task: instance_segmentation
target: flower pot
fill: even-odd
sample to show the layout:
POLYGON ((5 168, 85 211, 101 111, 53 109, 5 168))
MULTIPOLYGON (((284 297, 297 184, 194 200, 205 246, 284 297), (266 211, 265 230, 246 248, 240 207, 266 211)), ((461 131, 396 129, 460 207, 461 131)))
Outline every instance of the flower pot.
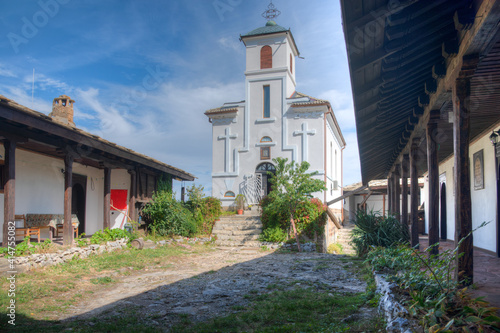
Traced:
POLYGON ((238 215, 243 215, 243 209, 238 209, 237 212, 238 215))

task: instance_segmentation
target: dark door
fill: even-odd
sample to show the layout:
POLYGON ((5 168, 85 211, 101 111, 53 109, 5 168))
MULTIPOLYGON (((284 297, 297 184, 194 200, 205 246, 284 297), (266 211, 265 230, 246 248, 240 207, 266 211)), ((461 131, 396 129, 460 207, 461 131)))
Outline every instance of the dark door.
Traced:
POLYGON ((272 189, 272 185, 269 181, 269 179, 273 176, 268 174, 268 172, 275 174, 276 172, 275 166, 272 164, 267 162, 261 164, 257 166, 256 171, 256 173, 260 173, 262 176, 262 184, 263 196, 267 196, 271 191, 272 189))
POLYGON ((443 182, 441 185, 440 209, 440 232, 442 241, 447 239, 447 214, 446 193, 446 184, 443 182))
POLYGON ((86 192, 87 178, 88 177, 76 174, 73 174, 72 199, 72 214, 76 214, 80 223, 78 229, 78 234, 85 232, 85 222, 86 200, 86 192))

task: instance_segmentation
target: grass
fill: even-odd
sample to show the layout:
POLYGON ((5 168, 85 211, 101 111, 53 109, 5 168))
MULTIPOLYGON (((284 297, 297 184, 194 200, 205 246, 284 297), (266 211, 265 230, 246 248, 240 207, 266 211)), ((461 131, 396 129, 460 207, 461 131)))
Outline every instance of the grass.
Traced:
MULTIPOLYGON (((68 307, 77 303, 85 297, 92 297, 102 289, 107 288, 118 281, 120 276, 128 276, 132 270, 153 269, 170 269, 173 263, 196 250, 197 253, 210 250, 210 248, 202 245, 194 245, 192 251, 176 246, 164 246, 153 249, 136 250, 132 249, 121 250, 90 257, 84 260, 80 259, 74 259, 66 263, 19 274, 16 277, 16 289, 15 293, 16 309, 16 316, 30 322, 46 318, 54 318, 54 315, 65 311, 68 307)), ((0 332, 7 321, 6 312, 6 307, 10 300, 7 292, 9 285, 8 280, 3 277, 0 281, 0 307, 0 332)))

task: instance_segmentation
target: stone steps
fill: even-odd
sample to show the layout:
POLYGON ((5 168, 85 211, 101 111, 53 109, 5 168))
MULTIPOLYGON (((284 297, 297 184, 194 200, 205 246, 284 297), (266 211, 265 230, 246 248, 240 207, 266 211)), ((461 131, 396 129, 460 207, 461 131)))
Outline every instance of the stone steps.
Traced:
POLYGON ((260 247, 261 243, 257 240, 262 231, 262 224, 259 216, 254 212, 245 211, 246 215, 237 215, 221 217, 215 224, 212 233, 218 237, 215 245, 229 247, 260 247))
POLYGON ((338 230, 337 237, 337 243, 341 244, 343 249, 344 254, 356 255, 356 252, 354 248, 350 243, 351 239, 351 232, 354 227, 355 226, 347 225, 342 229, 338 230))

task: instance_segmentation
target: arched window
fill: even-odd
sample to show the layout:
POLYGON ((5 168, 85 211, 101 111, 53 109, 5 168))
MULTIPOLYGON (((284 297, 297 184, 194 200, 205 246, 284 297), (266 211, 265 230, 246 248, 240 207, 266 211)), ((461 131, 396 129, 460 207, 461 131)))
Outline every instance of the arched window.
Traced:
POLYGON ((266 136, 265 136, 259 141, 262 142, 272 142, 272 139, 270 137, 266 136))
POLYGON ((224 195, 224 197, 234 198, 235 197, 235 193, 232 191, 227 191, 224 195))
POLYGON ((293 75, 293 58, 291 53, 290 56, 290 71, 293 75))
POLYGON ((272 68, 272 49, 270 46, 266 45, 267 46, 263 46, 261 50, 261 69, 272 68))
POLYGON ((261 171, 266 172, 268 171, 275 172, 276 170, 275 166, 271 163, 266 162, 266 163, 259 164, 256 169, 257 172, 261 171))

